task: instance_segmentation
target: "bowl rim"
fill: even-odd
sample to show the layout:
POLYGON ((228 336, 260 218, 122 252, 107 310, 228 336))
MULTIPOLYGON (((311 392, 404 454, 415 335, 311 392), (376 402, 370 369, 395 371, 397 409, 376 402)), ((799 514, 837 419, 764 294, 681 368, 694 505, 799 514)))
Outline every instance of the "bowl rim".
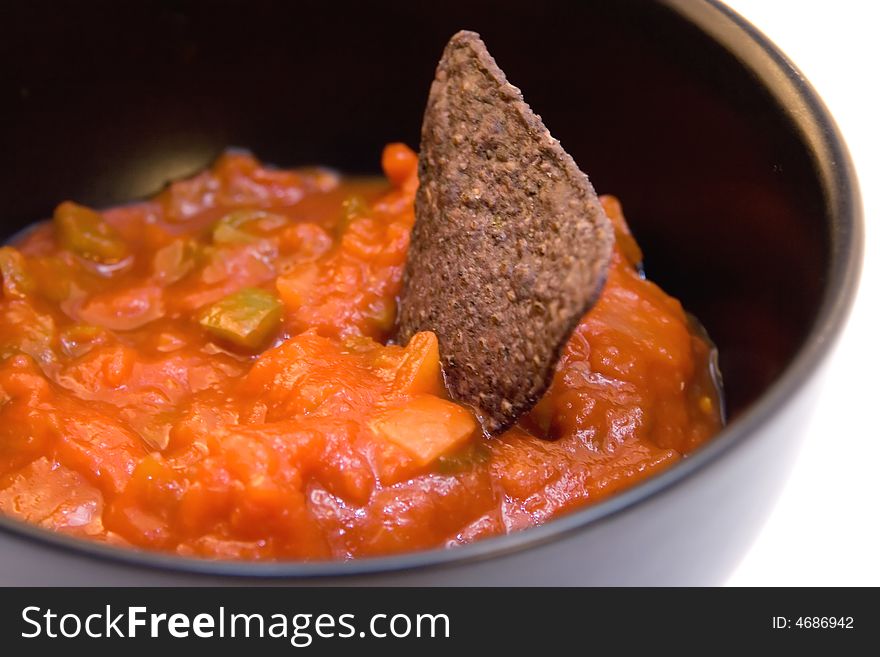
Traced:
POLYGON ((539 526, 453 548, 436 548, 394 555, 344 561, 258 562, 205 559, 116 547, 60 534, 12 518, 0 516, 0 532, 46 548, 119 566, 206 576, 259 579, 347 579, 374 574, 395 574, 467 564, 541 546, 612 518, 676 488, 729 451, 740 447, 759 434, 757 429, 786 404, 805 386, 829 355, 846 322, 857 289, 863 250, 863 218, 857 177, 842 136, 822 100, 797 68, 766 36, 719 0, 661 0, 661 4, 698 28, 740 61, 781 107, 807 147, 823 191, 831 243, 827 280, 815 322, 792 361, 764 394, 712 440, 666 470, 607 499, 566 514, 539 526))

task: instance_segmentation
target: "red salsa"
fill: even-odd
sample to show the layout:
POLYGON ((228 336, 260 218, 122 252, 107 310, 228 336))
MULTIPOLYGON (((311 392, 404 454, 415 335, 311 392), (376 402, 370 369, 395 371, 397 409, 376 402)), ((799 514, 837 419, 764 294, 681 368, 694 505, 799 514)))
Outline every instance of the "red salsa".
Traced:
POLYGON ((716 433, 722 423, 708 346, 678 303, 639 274, 640 255, 615 198, 602 198, 617 231, 617 244, 604 294, 575 330, 562 356, 551 388, 529 415, 499 438, 485 438, 470 410, 449 400, 443 385, 435 334, 419 333, 406 345, 389 345, 414 213, 417 156, 405 146, 392 143, 382 155, 385 180, 345 178, 321 169, 278 170, 264 166, 248 154, 229 152, 208 171, 172 184, 150 201, 99 211, 67 202, 13 245, 0 247, 0 512, 66 534, 123 546, 222 559, 346 559, 466 543, 536 525, 633 484, 672 464, 716 433))

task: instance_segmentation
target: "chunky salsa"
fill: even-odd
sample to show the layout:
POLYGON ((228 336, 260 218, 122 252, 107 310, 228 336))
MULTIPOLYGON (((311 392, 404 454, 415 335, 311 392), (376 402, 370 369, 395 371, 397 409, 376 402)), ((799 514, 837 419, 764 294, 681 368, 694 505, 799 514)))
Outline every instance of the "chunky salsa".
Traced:
POLYGON ((419 332, 406 345, 389 344, 414 212, 417 156, 406 146, 392 143, 381 156, 386 180, 345 178, 323 169, 280 170, 266 167, 246 153, 228 152, 208 171, 170 185, 152 200, 101 211, 66 202, 14 244, 0 248, 0 512, 66 534, 123 546, 223 559, 346 559, 464 543, 532 526, 589 502, 597 501, 664 468, 714 435, 722 421, 710 361, 710 347, 676 301, 639 274, 640 253, 614 197, 601 200, 616 229, 617 244, 604 293, 570 337, 549 392, 518 425, 496 438, 484 438, 470 409, 450 401, 444 389, 436 336, 419 332))

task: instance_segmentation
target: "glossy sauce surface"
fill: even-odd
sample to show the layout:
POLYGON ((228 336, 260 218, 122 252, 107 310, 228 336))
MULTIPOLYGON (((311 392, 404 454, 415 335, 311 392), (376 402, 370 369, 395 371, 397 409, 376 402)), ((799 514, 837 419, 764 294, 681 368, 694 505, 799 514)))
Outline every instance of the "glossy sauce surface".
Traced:
POLYGON ((228 152, 209 171, 171 185, 153 200, 98 212, 67 202, 13 246, 0 248, 0 512, 61 532, 120 545, 223 559, 343 559, 459 544, 540 524, 554 516, 609 495, 666 467, 711 437, 721 426, 718 394, 711 374, 709 346, 692 327, 680 304, 641 276, 636 266, 642 257, 614 197, 602 198, 618 238, 605 292, 568 341, 551 389, 521 423, 498 438, 485 439, 469 410, 449 400, 443 386, 436 338, 429 332, 417 334, 407 346, 388 345, 406 256, 417 180, 415 154, 403 145, 389 145, 381 157, 386 180, 350 179, 319 169, 284 171, 264 167, 248 154, 228 152))

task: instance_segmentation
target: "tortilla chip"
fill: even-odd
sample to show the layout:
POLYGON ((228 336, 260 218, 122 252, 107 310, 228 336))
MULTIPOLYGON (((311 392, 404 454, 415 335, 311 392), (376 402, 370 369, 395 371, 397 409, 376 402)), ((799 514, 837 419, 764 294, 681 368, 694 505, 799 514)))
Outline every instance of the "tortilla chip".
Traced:
POLYGON ((477 34, 462 30, 449 41, 438 66, 423 121, 419 162, 420 185, 416 198, 416 221, 412 234, 399 311, 397 340, 404 343, 418 331, 431 330, 437 334, 447 387, 454 400, 473 406, 487 433, 496 434, 513 425, 521 414, 531 408, 549 386, 560 351, 583 314, 595 303, 604 285, 613 245, 613 229, 588 178, 550 134, 495 63, 477 34))

